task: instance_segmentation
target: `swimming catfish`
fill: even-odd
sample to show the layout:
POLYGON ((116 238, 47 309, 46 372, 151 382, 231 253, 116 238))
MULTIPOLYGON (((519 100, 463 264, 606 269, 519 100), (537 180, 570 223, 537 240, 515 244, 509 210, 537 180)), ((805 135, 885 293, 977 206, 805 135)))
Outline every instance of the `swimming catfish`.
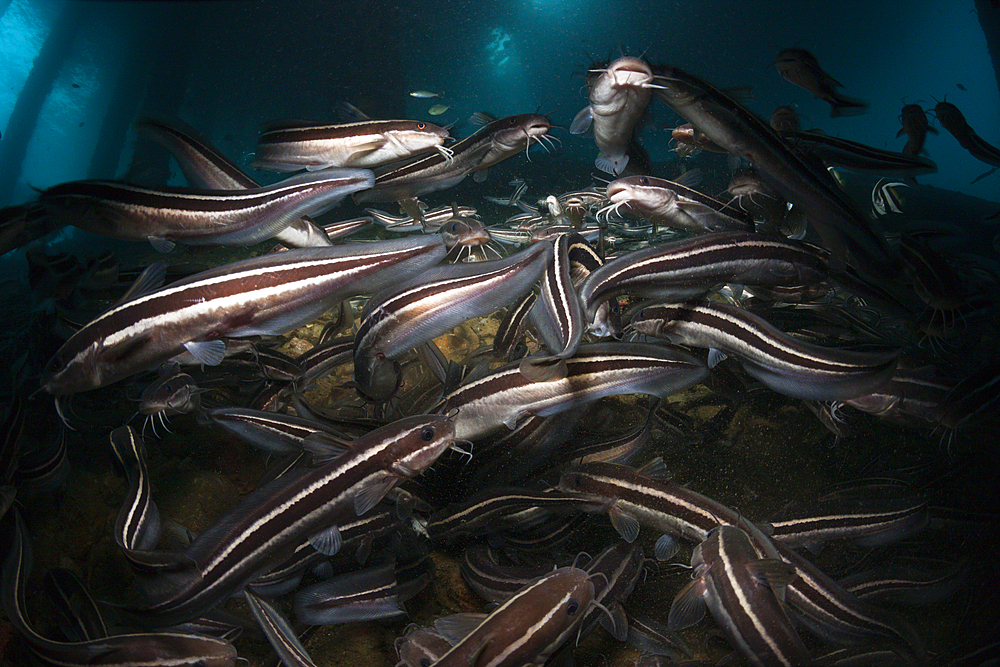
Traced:
POLYGON ((868 105, 864 101, 846 96, 837 91, 844 86, 822 69, 814 55, 803 49, 791 48, 782 50, 778 55, 774 63, 780 75, 788 81, 810 92, 815 99, 821 99, 831 105, 831 117, 846 115, 853 115, 865 112, 868 105))
POLYGON ((621 57, 604 68, 592 69, 588 75, 589 105, 579 112, 570 126, 571 134, 581 134, 593 125, 594 139, 601 153, 595 161, 597 168, 617 176, 622 174, 629 161, 629 145, 633 142, 635 129, 649 102, 654 85, 651 67, 639 58, 621 57))

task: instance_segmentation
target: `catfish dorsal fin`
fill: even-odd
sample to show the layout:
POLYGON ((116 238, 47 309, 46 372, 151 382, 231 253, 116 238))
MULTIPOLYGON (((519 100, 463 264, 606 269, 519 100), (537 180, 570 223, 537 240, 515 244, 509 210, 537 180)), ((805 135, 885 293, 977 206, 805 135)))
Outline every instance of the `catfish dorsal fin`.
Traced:
POLYGON ((164 260, 159 260, 146 267, 125 293, 112 307, 113 308, 146 295, 160 289, 163 285, 165 280, 167 268, 167 264, 164 260))
POLYGON ((638 472, 647 477, 660 480, 667 481, 671 479, 672 475, 668 470, 662 457, 657 456, 637 469, 638 472))
POLYGON ((494 117, 484 112, 476 112, 470 117, 469 121, 472 125, 483 126, 487 125, 495 120, 494 117))
POLYGON ((453 645, 458 643, 478 628, 486 618, 488 614, 476 613, 458 613, 437 619, 434 623, 434 629, 453 645))

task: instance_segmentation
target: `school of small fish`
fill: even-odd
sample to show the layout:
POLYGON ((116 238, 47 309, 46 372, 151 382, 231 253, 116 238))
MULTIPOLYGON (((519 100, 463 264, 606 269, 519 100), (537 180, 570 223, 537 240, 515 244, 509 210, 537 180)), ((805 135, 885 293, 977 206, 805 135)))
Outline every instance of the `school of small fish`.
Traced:
MULTIPOLYGON (((924 153, 925 136, 938 133, 919 104, 902 107, 899 153, 803 129, 791 105, 764 120, 747 108, 748 90, 722 90, 691 72, 625 56, 587 72, 587 104, 570 120, 568 141, 594 141, 600 173, 571 191, 549 192, 527 178, 485 185, 488 172, 560 146, 548 114, 474 115, 476 131, 461 139, 427 120, 373 119, 346 103, 328 119, 275 123, 262 130, 250 168, 291 175, 266 186, 182 122, 143 118, 136 132, 170 152, 190 186, 152 188, 114 180, 69 181, 40 191, 36 201, 0 211, 3 252, 24 251, 35 309, 24 323, 1 433, 3 659, 12 664, 91 665, 375 664, 510 667, 559 661, 582 664, 987 665, 997 655, 996 410, 1000 396, 997 213, 971 204, 935 219, 938 194, 915 180, 938 168, 924 153), (143 267, 122 267, 111 251, 88 261, 45 252, 44 240, 66 225, 167 253, 143 267), (683 119, 671 131, 679 173, 656 173, 636 134, 653 104, 683 119), (723 194, 703 192, 713 154, 726 154, 730 183, 723 194), (448 202, 447 191, 471 175, 485 202, 448 202), (75 502, 94 493, 105 515, 75 502), (68 481, 70 460, 90 482, 68 481), (211 255, 184 253, 183 246, 209 246, 211 255)), ((773 63, 780 76, 830 105, 832 118, 866 113, 868 103, 853 97, 803 48, 788 48, 773 63)), ((993 174, 1000 152, 974 131, 954 104, 938 102, 933 118, 993 174)), ((413 89, 431 117, 448 112, 443 93, 413 89)))

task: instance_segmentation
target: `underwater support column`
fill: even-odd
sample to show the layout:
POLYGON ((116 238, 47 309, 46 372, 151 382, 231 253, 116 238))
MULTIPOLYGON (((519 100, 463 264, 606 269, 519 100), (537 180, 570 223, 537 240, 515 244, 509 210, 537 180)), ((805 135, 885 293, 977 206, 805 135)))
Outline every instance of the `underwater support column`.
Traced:
POLYGON ((10 205, 15 186, 21 173, 29 142, 34 133, 41 110, 67 58, 72 52, 74 40, 88 8, 87 3, 69 2, 55 21, 49 34, 34 61, 28 77, 12 111, 3 139, 0 143, 0 206, 10 205))
POLYGON ((980 24, 983 30, 998 86, 998 93, 1000 93, 1000 0, 976 0, 975 4, 980 24))

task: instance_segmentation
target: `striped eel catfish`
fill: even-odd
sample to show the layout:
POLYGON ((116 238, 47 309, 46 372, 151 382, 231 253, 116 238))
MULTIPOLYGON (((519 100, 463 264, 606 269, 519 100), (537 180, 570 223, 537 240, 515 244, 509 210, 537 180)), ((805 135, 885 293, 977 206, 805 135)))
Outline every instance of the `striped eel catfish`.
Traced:
POLYGON ((805 546, 816 547, 831 539, 852 539, 861 546, 871 547, 882 546, 910 537, 927 527, 929 519, 926 497, 904 485, 888 481, 874 480, 838 490, 807 503, 785 507, 775 516, 769 517, 765 529, 771 538, 791 547, 805 546))
POLYGON ((521 114, 490 121, 476 132, 450 146, 452 156, 448 158, 439 154, 432 154, 412 161, 378 174, 372 187, 353 196, 357 203, 367 202, 382 203, 408 199, 454 186, 472 172, 481 172, 490 166, 529 148, 532 141, 541 142, 540 137, 545 136, 551 125, 545 116, 537 114, 521 114))
POLYGON ((354 551, 356 562, 363 565, 367 560, 375 540, 404 530, 406 521, 411 516, 401 517, 401 508, 405 503, 397 497, 396 503, 388 496, 386 501, 364 515, 341 523, 336 527, 340 537, 332 539, 326 553, 318 551, 305 537, 284 562, 270 569, 267 573, 253 579, 248 585, 249 590, 266 597, 277 597, 291 592, 297 588, 306 570, 342 552, 354 551))
POLYGON ((25 585, 31 569, 31 546, 25 525, 19 514, 15 513, 13 521, 8 523, 6 531, 14 534, 4 567, 2 581, 2 602, 4 611, 8 619, 38 657, 47 664, 69 667, 89 665, 102 665, 106 667, 142 667, 150 665, 168 665, 172 667, 232 667, 237 661, 236 649, 228 641, 182 632, 160 632, 123 634, 84 641, 65 642, 52 640, 42 636, 31 625, 25 609, 25 585))
POLYGON ((785 80, 810 92, 814 98, 827 102, 831 107, 831 117, 864 113, 868 106, 867 102, 844 95, 839 89, 843 86, 821 67, 813 54, 803 48, 787 48, 781 50, 773 64, 779 73, 785 80))
POLYGON ((694 155, 699 151, 704 151, 724 154, 728 152, 714 143, 703 133, 695 129, 691 123, 684 123, 670 130, 672 141, 675 145, 673 150, 681 159, 694 155))
POLYGON ((931 605, 949 598, 970 583, 970 562, 966 560, 951 564, 945 569, 940 568, 933 570, 897 564, 878 567, 853 574, 838 580, 845 589, 863 599, 894 600, 910 604, 931 605))
POLYGON ((672 482, 656 478, 665 469, 660 459, 644 468, 649 474, 621 465, 593 462, 564 471, 558 486, 560 490, 606 501, 607 512, 615 529, 627 539, 637 537, 640 524, 696 542, 704 541, 712 530, 721 525, 739 526, 745 529, 758 551, 766 558, 778 558, 795 566, 797 577, 785 588, 786 598, 812 632, 829 640, 845 643, 863 641, 875 635, 887 638, 903 656, 919 663, 923 654, 922 642, 912 627, 903 620, 854 596, 808 561, 783 544, 771 539, 756 525, 746 521, 734 510, 710 498, 672 482))
POLYGON ((719 283, 768 286, 799 285, 823 281, 828 275, 828 265, 822 254, 815 247, 796 241, 743 232, 725 232, 697 236, 670 243, 651 246, 619 256, 593 271, 579 287, 579 294, 590 322, 600 304, 608 298, 626 292, 634 292, 650 298, 662 298, 706 292, 719 283))
POLYGON ((368 119, 349 123, 330 123, 297 121, 272 126, 264 131, 259 137, 252 167, 281 172, 293 172, 305 169, 312 171, 329 167, 374 167, 410 157, 428 150, 435 150, 447 159, 451 150, 441 144, 450 137, 447 129, 424 121, 368 119))
POLYGON ((318 583, 299 589, 294 596, 294 608, 296 619, 301 623, 312 625, 330 625, 397 617, 408 615, 404 603, 422 590, 433 577, 433 562, 428 558, 419 559, 431 570, 407 568, 404 559, 392 560, 383 564, 339 574, 318 583))
POLYGON ((321 212, 336 204, 348 194, 371 187, 374 182, 373 172, 363 169, 332 169, 295 176, 272 185, 245 190, 211 190, 184 188, 149 188, 113 181, 90 180, 63 183, 42 191, 38 202, 46 212, 61 222, 98 234, 124 240, 149 240, 158 250, 170 251, 176 241, 193 245, 251 245, 273 237, 303 215, 321 212))
MULTIPOLYGON (((628 542, 633 542, 639 535, 640 523, 668 535, 681 537, 691 542, 703 542, 713 528, 721 524, 736 525, 741 519, 735 511, 710 498, 679 485, 659 478, 664 470, 662 459, 658 458, 640 470, 617 464, 592 462, 564 470, 557 488, 567 493, 574 493, 593 500, 602 499, 606 502, 597 511, 607 513, 614 529, 628 542)), ((747 529, 758 544, 767 544, 768 540, 762 531, 753 524, 748 524, 747 529)), ((777 555, 772 549, 764 549, 769 558, 777 555)))
POLYGON ((458 206, 454 204, 450 206, 444 206, 422 211, 423 223, 408 215, 395 216, 378 209, 366 208, 365 213, 369 215, 380 225, 391 231, 403 233, 418 231, 437 232, 448 221, 457 216, 465 218, 475 218, 479 216, 476 208, 469 206, 458 206))
POLYGON ((935 107, 935 115, 942 126, 952 134, 963 148, 969 151, 972 156, 994 167, 1000 167, 1000 149, 989 144, 978 135, 967 122, 964 116, 956 106, 947 102, 939 102, 935 107))
POLYGON ((138 413, 146 416, 143 426, 143 433, 147 425, 151 425, 155 436, 157 421, 166 430, 168 418, 176 415, 187 414, 200 409, 201 403, 201 396, 206 390, 198 387, 193 377, 186 373, 180 372, 177 365, 170 364, 162 375, 144 389, 140 397, 138 413))
POLYGON ((522 375, 520 362, 513 362, 448 394, 434 410, 445 415, 457 409, 456 429, 459 439, 474 440, 506 427, 513 430, 520 418, 530 415, 548 416, 595 401, 604 396, 641 393, 664 397, 680 391, 705 379, 709 371, 703 362, 678 348, 647 344, 598 343, 580 346, 573 357, 566 359, 567 372, 565 377, 557 380, 534 382, 522 375))
POLYGON ((525 510, 540 510, 539 517, 544 518, 551 513, 565 513, 569 511, 578 511, 580 503, 587 503, 576 494, 569 495, 556 491, 536 491, 520 488, 492 487, 473 495, 463 502, 447 506, 431 515, 426 522, 426 530, 430 538, 436 541, 450 542, 462 537, 495 533, 507 528, 515 528, 520 521, 517 517, 525 510))
POLYGON ((165 361, 187 350, 203 363, 214 365, 221 361, 224 351, 223 337, 284 333, 311 321, 347 296, 373 292, 402 275, 412 275, 439 261, 446 252, 439 237, 427 237, 323 248, 300 249, 248 259, 211 269, 153 291, 135 294, 102 314, 74 334, 53 357, 42 374, 41 385, 48 392, 57 396, 100 388, 165 361))
POLYGON ((831 401, 853 399, 877 391, 892 379, 899 354, 898 350, 864 352, 825 347, 805 342, 788 335, 746 310, 726 304, 708 301, 646 306, 633 319, 631 326, 637 332, 669 340, 674 343, 707 348, 735 356, 747 372, 775 391, 790 397, 811 400, 831 401))
POLYGON ((373 296, 367 304, 355 337, 354 360, 354 376, 359 392, 369 400, 376 402, 386 400, 395 393, 398 377, 398 364, 390 363, 406 352, 448 331, 473 317, 483 317, 516 300, 533 286, 552 259, 552 245, 540 242, 506 259, 435 267, 373 296))
POLYGON ((937 130, 929 125, 926 112, 919 104, 907 104, 902 107, 899 119, 902 127, 897 133, 897 137, 907 134, 907 141, 902 151, 904 155, 918 156, 923 150, 927 133, 939 134, 937 130))
POLYGON ((855 172, 886 176, 891 175, 906 177, 912 177, 937 171, 937 165, 929 159, 920 155, 901 153, 879 149, 860 143, 816 132, 804 131, 794 131, 781 134, 785 139, 803 153, 816 155, 829 167, 839 167, 855 172))
POLYGON ((434 663, 435 667, 519 667, 526 664, 542 664, 576 631, 594 599, 594 585, 586 571, 573 567, 565 567, 553 571, 526 586, 485 618, 460 614, 435 621, 435 628, 449 640, 454 642, 452 648, 434 663))
POLYGON ((595 584, 595 600, 603 604, 610 613, 606 614, 596 604, 586 612, 581 634, 583 637, 599 623, 618 640, 624 642, 628 637, 628 619, 622 604, 632 593, 638 583, 640 576, 644 574, 644 558, 643 551, 639 545, 617 542, 607 547, 586 565, 585 570, 592 574, 601 573, 602 577, 594 577, 598 581, 604 578, 605 584, 595 584))
POLYGON ((280 610, 268 601, 256 595, 249 590, 245 590, 244 594, 248 607, 283 664, 289 667, 316 667, 314 663, 292 627, 280 610))
MULTIPOLYGON (((176 121, 170 122, 147 118, 137 122, 137 131, 167 149, 175 159, 188 182, 194 187, 224 190, 238 190, 259 188, 260 184, 193 130, 176 121)), ((292 221, 287 228, 274 235, 273 239, 289 247, 315 247, 332 245, 326 231, 317 226, 309 217, 303 216, 292 221)))
MULTIPOLYGON (((599 621, 620 641, 625 641, 628 633, 628 623, 620 604, 631 594, 644 570, 643 551, 639 546, 622 542, 616 542, 604 550, 582 568, 592 574, 599 572, 604 576, 594 577, 596 602, 600 602, 612 613, 611 617, 595 605, 586 611, 581 636, 585 636, 599 621)), ((521 589, 549 571, 549 567, 539 566, 501 565, 494 558, 490 549, 484 545, 475 545, 464 550, 460 570, 464 580, 480 597, 491 602, 502 603, 521 589)))
POLYGON ((643 116, 651 97, 651 89, 655 88, 653 73, 648 64, 639 58, 631 57, 622 57, 604 67, 591 69, 588 73, 587 78, 589 104, 575 116, 570 126, 570 134, 580 134, 588 130, 592 124, 595 143, 600 153, 594 164, 598 169, 618 176, 624 171, 629 162, 628 150, 634 150, 635 128, 643 116))
POLYGON ((721 525, 711 531, 708 537, 695 548, 691 560, 694 578, 676 597, 670 611, 668 629, 679 630, 698 622, 707 608, 733 644, 750 663, 759 667, 782 666, 799 666, 811 663, 811 657, 777 596, 771 589, 781 590, 795 577, 795 568, 777 559, 761 559, 750 537, 738 527, 721 525))
POLYGON ((427 667, 435 662, 451 649, 451 644, 437 632, 431 629, 418 627, 413 623, 404 630, 405 635, 397 638, 394 643, 399 660, 395 667, 427 667))
POLYGON ((753 217, 735 208, 727 209, 727 205, 680 183, 648 176, 629 176, 611 182, 607 187, 607 196, 611 206, 601 210, 606 215, 616 212, 623 206, 638 216, 653 222, 655 231, 658 224, 694 233, 738 231, 751 233, 754 229, 753 217))
POLYGON ((540 566, 522 565, 502 565, 497 561, 491 548, 484 544, 475 544, 464 549, 460 566, 460 573, 465 582, 475 593, 488 602, 501 603, 508 599, 526 585, 547 573, 551 568, 547 565, 540 566))
POLYGON ((321 433, 324 439, 339 441, 342 446, 348 446, 350 440, 334 429, 318 421, 301 416, 235 407, 225 407, 208 410, 204 415, 211 421, 223 429, 248 443, 265 451, 281 454, 306 451, 306 440, 317 433, 321 433))
POLYGON ((87 588, 79 578, 68 569, 58 567, 47 570, 43 577, 43 586, 47 596, 56 608, 57 612, 61 618, 61 630, 65 639, 72 641, 98 640, 108 637, 109 633, 101 612, 87 588))
POLYGON ((822 239, 825 247, 830 250, 838 270, 850 263, 876 277, 894 278, 899 272, 899 266, 885 239, 874 230, 870 222, 844 193, 840 191, 828 173, 802 156, 768 125, 735 100, 703 80, 675 67, 665 67, 657 72, 657 96, 721 147, 752 162, 768 183, 790 202, 801 208, 822 239))
MULTIPOLYGON (((145 582, 150 604, 128 610, 147 623, 169 625, 197 617, 242 588, 255 577, 287 559, 306 537, 321 551, 330 551, 330 542, 340 538, 335 525, 371 510, 396 484, 420 474, 456 442, 454 423, 446 416, 417 416, 404 418, 373 431, 353 442, 351 448, 330 462, 316 468, 294 470, 265 485, 244 498, 238 506, 197 537, 183 554, 176 556, 175 570, 156 575, 145 582)), ((164 554, 157 554, 163 563, 164 554)))
POLYGON ((539 296, 529 313, 530 320, 553 356, 547 357, 531 357, 522 363, 521 370, 529 379, 538 380, 555 379, 566 374, 565 359, 574 355, 580 343, 586 327, 581 303, 571 278, 571 261, 569 251, 572 244, 577 241, 586 245, 581 236, 575 232, 571 234, 560 234, 554 242, 552 259, 547 265, 540 284, 539 296))
MULTIPOLYGON (((584 309, 584 303, 579 298, 579 288, 587 277, 604 264, 603 252, 599 253, 581 234, 575 232, 570 234, 567 251, 569 259, 571 279, 574 287, 577 291, 577 299, 580 303, 580 308, 584 309)), ((620 306, 617 298, 613 297, 605 300, 598 305, 593 318, 589 326, 589 331, 598 337, 612 336, 619 339, 622 328, 620 306)))
POLYGON ((779 542, 774 542, 780 558, 796 568, 797 577, 786 589, 786 600, 799 614, 799 618, 811 632, 830 641, 848 644, 864 642, 876 635, 886 638, 892 645, 894 651, 909 664, 925 664, 925 653, 921 637, 907 621, 867 602, 852 594, 810 562, 790 548, 779 542))
POLYGON ((129 485, 129 492, 123 505, 116 518, 114 533, 114 538, 117 544, 126 551, 126 558, 130 550, 144 550, 153 549, 159 541, 162 523, 158 508, 152 498, 152 489, 147 470, 145 444, 130 426, 122 426, 113 430, 110 435, 110 442, 113 455, 118 463, 124 468, 129 485))

